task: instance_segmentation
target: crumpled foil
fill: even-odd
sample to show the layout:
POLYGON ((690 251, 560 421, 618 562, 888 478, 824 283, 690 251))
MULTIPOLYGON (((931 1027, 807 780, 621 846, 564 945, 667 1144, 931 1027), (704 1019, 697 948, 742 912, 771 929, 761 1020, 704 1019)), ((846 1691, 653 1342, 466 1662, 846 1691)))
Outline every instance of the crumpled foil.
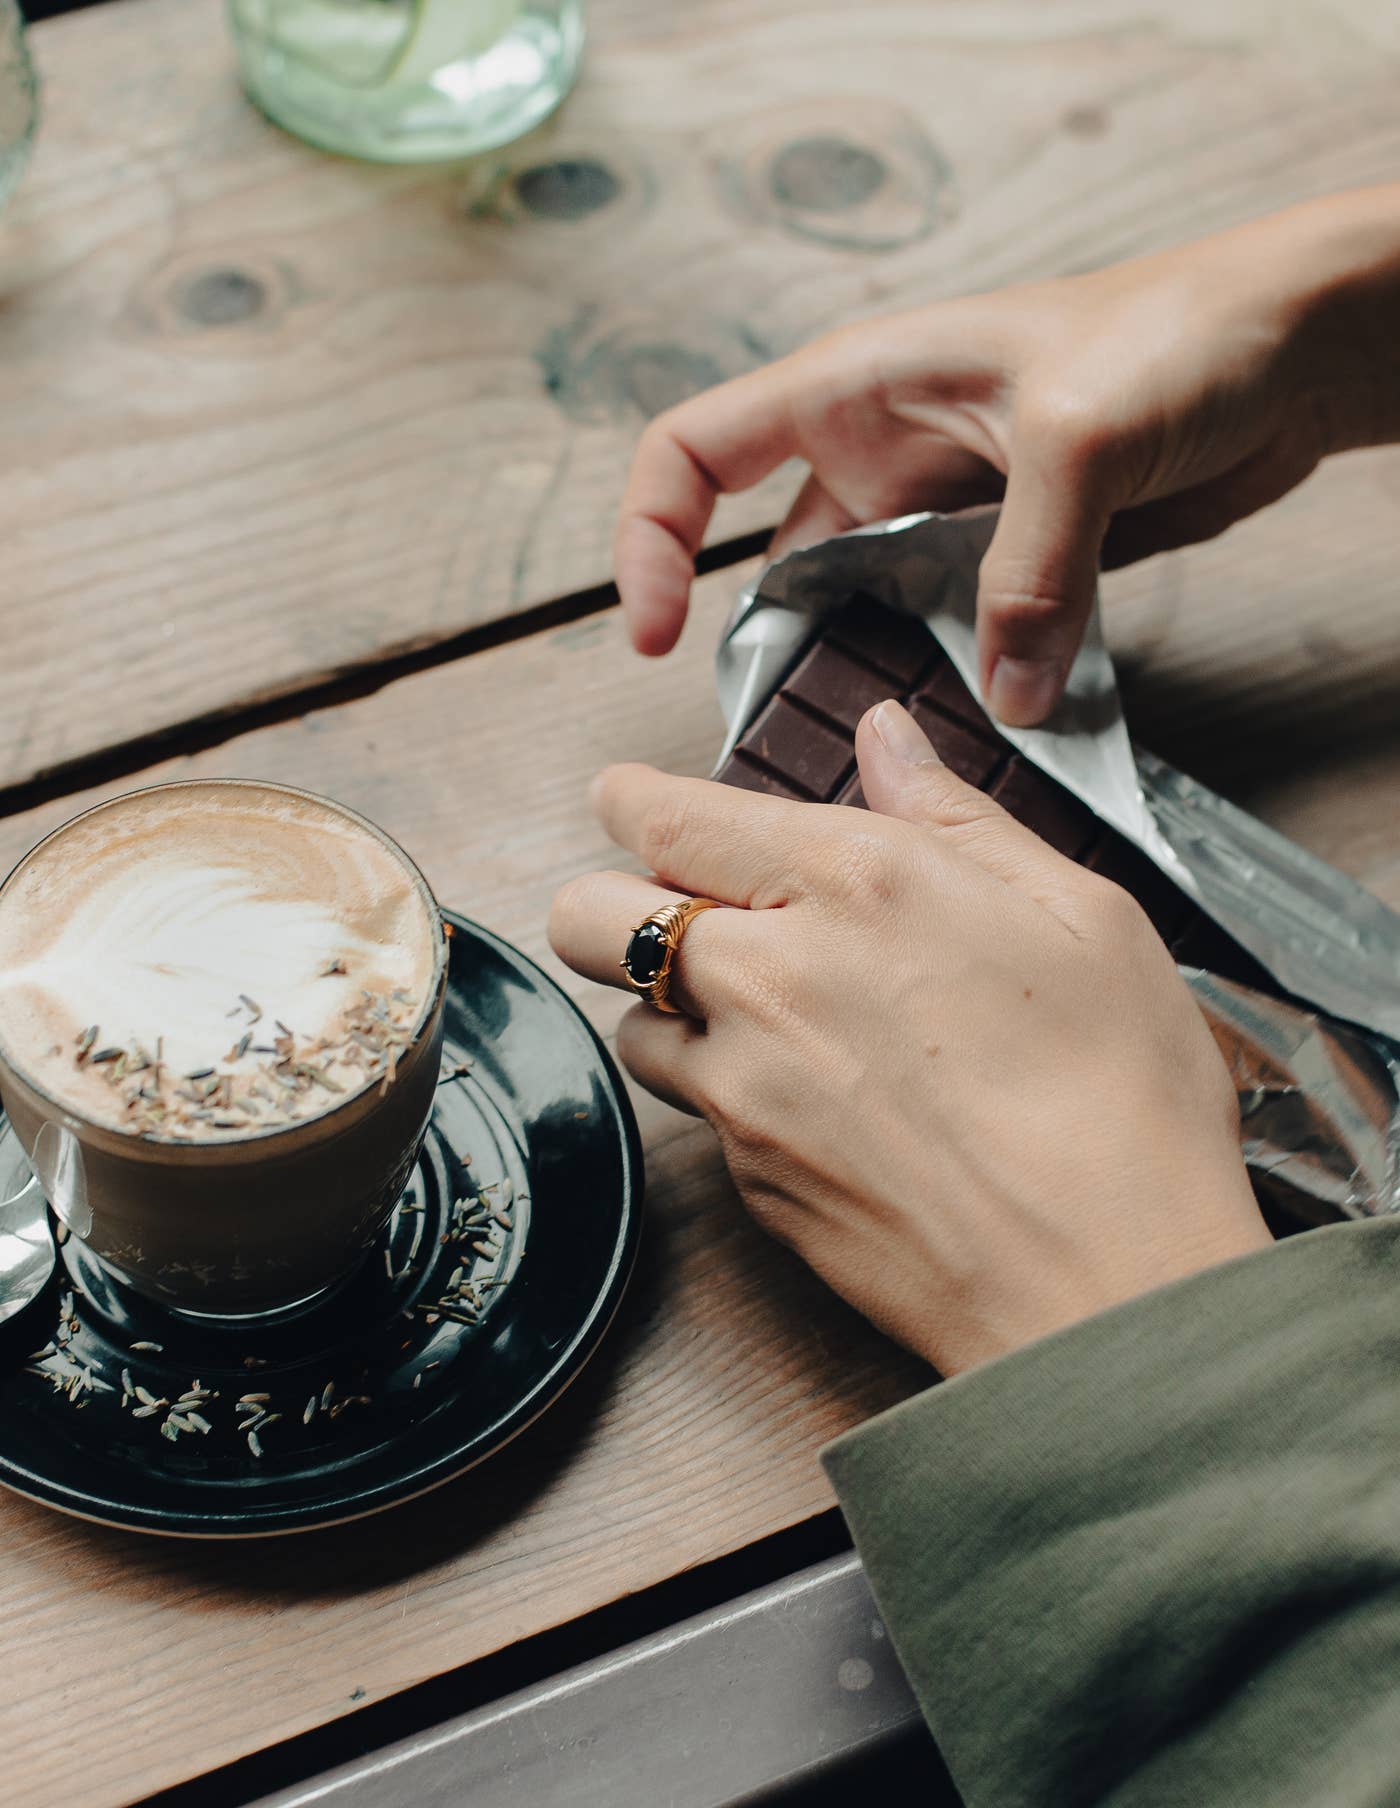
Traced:
POLYGON ((1386 1039, 1195 969, 1183 969, 1229 1069, 1240 1102, 1242 1148, 1259 1196, 1299 1222, 1313 1225, 1393 1211, 1400 1207, 1400 1051, 1386 1039))
MULTIPOLYGON (((1400 917, 1352 880, 1130 741, 1096 610, 1057 711, 1041 729, 1001 728, 1007 740, 1133 842, 1262 964, 1299 1003, 1284 1003, 1193 969, 1186 973, 1237 1083, 1244 1151, 1259 1192, 1307 1225, 1400 1208, 1400 917)), ((729 730, 720 763, 826 621, 859 592, 922 618, 980 699, 974 632, 978 569, 996 522, 995 508, 953 516, 917 514, 860 528, 776 560, 738 599, 717 653, 717 683, 729 730)))

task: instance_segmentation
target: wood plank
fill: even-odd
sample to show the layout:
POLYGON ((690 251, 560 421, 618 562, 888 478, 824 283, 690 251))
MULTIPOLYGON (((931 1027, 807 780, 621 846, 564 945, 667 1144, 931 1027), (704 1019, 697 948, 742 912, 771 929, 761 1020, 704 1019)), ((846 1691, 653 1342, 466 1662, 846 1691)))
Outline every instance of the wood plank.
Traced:
MULTIPOLYGON (((425 172, 364 167, 301 147, 264 122, 239 96, 218 0, 124 0, 44 24, 34 34, 48 92, 38 158, 0 230, 1 788, 177 723, 251 705, 392 651, 433 643, 606 579, 612 513, 638 427, 661 406, 859 314, 1033 275, 1081 268, 1237 220, 1306 194, 1392 174, 1400 155, 1396 33, 1374 6, 1159 0, 1125 20, 1117 0, 888 0, 859 8, 829 0, 590 0, 591 50, 580 89, 559 118, 526 143, 471 165, 425 172)), ((778 479, 721 512, 721 536, 774 520, 790 485, 778 479)))
MULTIPOLYGON (((0 1736, 13 1808, 109 1808, 297 1732, 803 1519, 831 1500, 814 1458, 820 1442, 921 1384, 922 1374, 750 1227, 725 1181, 708 1131, 641 1099, 650 1174, 648 1240, 627 1307, 595 1365, 570 1395, 502 1458, 445 1490, 368 1525, 234 1551, 109 1534, 7 1497, 0 1500, 0 1736)), ((1400 615, 1392 581, 1400 546, 1400 452, 1337 460, 1284 503, 1215 543, 1115 577, 1110 621, 1152 738, 1220 783, 1400 905, 1400 828, 1392 805, 1399 774, 1400 615)), ((507 933, 562 978, 609 1034, 623 1001, 560 972, 543 941, 548 900, 561 880, 610 859, 582 797, 587 774, 607 760, 637 756, 692 773, 707 770, 721 737, 708 660, 736 575, 705 580, 691 632, 673 660, 646 667, 625 651, 614 612, 399 681, 367 699, 258 731, 141 777, 229 774, 284 779, 337 795, 385 824, 422 863, 441 898, 507 933)), ((0 868, 71 811, 105 793, 95 792, 0 821, 0 868)))

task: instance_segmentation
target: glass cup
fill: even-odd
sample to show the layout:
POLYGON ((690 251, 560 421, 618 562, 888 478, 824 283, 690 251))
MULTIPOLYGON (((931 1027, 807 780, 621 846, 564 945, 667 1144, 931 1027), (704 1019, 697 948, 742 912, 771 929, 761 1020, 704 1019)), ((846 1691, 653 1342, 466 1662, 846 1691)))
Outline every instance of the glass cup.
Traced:
MULTIPOLYGON (((436 941, 431 982, 389 1084, 374 1078, 318 1116, 207 1142, 155 1140, 92 1122, 46 1093, 16 1048, 0 1046, 0 1100, 53 1209, 71 1233, 122 1280, 146 1296, 186 1312, 242 1316, 283 1309, 312 1300, 352 1272, 381 1233, 408 1180, 429 1123, 440 1071, 448 953, 440 913, 425 880, 409 857, 381 830, 345 807, 291 787, 231 780, 197 781, 154 787, 145 793, 228 786, 307 799, 374 837, 395 856, 425 905, 436 941)), ((0 914, 10 886, 43 848, 129 799, 130 792, 75 817, 30 851, 0 888, 0 914)))
POLYGON ((248 95, 277 125, 318 146, 360 158, 404 163, 446 160, 474 154, 518 138, 542 121, 567 94, 576 76, 583 41, 582 0, 228 0, 230 22, 248 95))
POLYGON ((15 0, 0 0, 0 207, 4 204, 27 163, 38 116, 38 84, 25 36, 23 21, 15 0))

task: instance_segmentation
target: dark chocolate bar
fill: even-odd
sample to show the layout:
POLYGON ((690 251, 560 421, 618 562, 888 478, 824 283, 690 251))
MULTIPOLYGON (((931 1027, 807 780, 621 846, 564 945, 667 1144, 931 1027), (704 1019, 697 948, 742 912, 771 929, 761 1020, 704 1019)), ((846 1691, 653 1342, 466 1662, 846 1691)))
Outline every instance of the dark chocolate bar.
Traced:
POLYGON ((859 596, 826 626, 746 732, 719 776, 732 785, 795 799, 864 806, 855 766, 852 733, 865 710, 888 696, 902 699, 949 767, 1066 855, 1121 885, 1135 897, 1177 960, 1278 995, 1279 988, 1259 963, 1191 902, 1145 855, 1091 812, 1082 802, 1011 747, 968 691, 956 669, 921 622, 859 596))

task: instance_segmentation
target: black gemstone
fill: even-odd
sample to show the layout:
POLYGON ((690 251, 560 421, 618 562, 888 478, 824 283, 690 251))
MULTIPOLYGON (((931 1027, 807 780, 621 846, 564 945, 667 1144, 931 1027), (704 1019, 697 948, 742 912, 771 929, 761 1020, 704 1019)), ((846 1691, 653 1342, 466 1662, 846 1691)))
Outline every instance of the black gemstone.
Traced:
POLYGON ((660 974, 668 947, 665 935, 657 925, 648 922, 634 932, 627 946, 625 957, 625 968, 628 976, 638 987, 652 984, 660 974))

